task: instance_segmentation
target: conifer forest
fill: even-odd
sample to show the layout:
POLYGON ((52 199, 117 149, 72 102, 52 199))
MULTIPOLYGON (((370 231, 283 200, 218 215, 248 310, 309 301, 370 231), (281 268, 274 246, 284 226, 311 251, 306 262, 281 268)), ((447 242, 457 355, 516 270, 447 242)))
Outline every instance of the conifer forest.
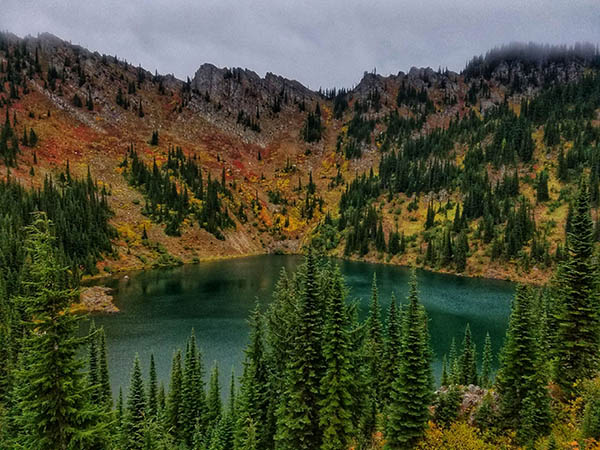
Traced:
POLYGON ((212 6, 177 0, 170 7, 134 0, 117 8, 96 2, 75 7, 70 1, 34 2, 25 21, 25 4, 10 0, 0 11, 0 85, 0 450, 600 450, 600 52, 596 29, 590 40, 588 20, 600 15, 599 5, 548 5, 547 17, 529 5, 470 6, 420 5, 317 5, 233 5, 227 0, 212 6), (514 41, 550 36, 553 44, 514 41), (505 44, 480 48, 498 35, 505 44), (375 67, 356 78, 358 64, 375 67), (63 38, 36 27, 53 25, 63 38), (435 67, 411 67, 407 57, 435 67), (519 34, 521 16, 532 24, 519 34))

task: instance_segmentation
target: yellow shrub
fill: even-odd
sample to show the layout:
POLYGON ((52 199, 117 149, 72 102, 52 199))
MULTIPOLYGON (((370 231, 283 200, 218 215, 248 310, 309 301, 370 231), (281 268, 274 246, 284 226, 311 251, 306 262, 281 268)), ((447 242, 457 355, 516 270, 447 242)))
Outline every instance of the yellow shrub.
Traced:
POLYGON ((495 448, 494 446, 485 442, 481 437, 477 429, 474 427, 462 422, 454 422, 449 429, 441 429, 431 422, 425 434, 424 438, 417 448, 421 450, 491 450, 495 448))

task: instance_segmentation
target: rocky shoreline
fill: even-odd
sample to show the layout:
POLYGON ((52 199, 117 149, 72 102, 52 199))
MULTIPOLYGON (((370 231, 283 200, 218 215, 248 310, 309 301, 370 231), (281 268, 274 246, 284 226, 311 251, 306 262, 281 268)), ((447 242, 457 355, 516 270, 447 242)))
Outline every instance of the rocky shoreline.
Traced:
POLYGON ((80 296, 80 302, 73 306, 73 310, 80 312, 92 312, 115 313, 119 312, 119 310, 113 302, 113 297, 111 294, 112 289, 104 286, 93 286, 82 288, 80 296))

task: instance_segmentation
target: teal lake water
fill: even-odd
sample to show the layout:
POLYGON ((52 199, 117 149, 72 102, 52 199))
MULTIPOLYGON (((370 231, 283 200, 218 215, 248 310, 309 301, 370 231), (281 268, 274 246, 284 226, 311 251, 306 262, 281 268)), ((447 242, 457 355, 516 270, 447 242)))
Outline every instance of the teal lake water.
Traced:
MULTIPOLYGON (((131 273, 128 280, 123 277, 103 280, 101 284, 114 288, 115 303, 122 312, 115 314, 93 314, 96 325, 104 327, 107 337, 109 366, 112 386, 116 394, 121 386, 125 394, 129 383, 129 375, 135 353, 139 354, 144 372, 147 376, 150 354, 154 353, 159 379, 167 384, 172 357, 177 348, 183 349, 193 327, 203 354, 207 373, 214 361, 218 361, 224 394, 227 390, 232 366, 239 377, 249 332, 247 317, 258 298, 264 306, 271 301, 271 295, 282 267, 291 273, 303 260, 301 256, 266 255, 190 265, 164 270, 153 270, 131 273)), ((465 326, 469 323, 480 355, 486 331, 490 333, 495 354, 501 346, 507 326, 514 285, 508 282, 469 278, 418 271, 420 297, 429 315, 431 336, 434 353, 434 371, 439 378, 442 357, 448 350, 453 336, 461 344, 465 326)), ((392 292, 400 302, 406 303, 410 271, 406 268, 384 265, 339 260, 339 264, 350 290, 349 299, 359 300, 361 320, 367 315, 373 272, 377 275, 381 303, 385 316, 392 292)))

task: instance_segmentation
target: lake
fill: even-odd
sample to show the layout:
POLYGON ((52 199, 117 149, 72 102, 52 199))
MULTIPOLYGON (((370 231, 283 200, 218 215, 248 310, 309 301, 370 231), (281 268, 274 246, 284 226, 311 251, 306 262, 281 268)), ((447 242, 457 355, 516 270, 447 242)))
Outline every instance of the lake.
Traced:
MULTIPOLYGON (((129 376, 135 354, 139 354, 145 376, 148 372, 150 354, 154 353, 159 378, 167 387, 172 357, 177 348, 183 349, 193 327, 199 345, 202 349, 207 375, 215 360, 219 365, 223 393, 228 394, 230 373, 233 367, 237 376, 241 375, 243 356, 249 333, 247 318, 257 299, 265 306, 270 302, 273 289, 282 268, 291 273, 303 260, 302 256, 280 255, 264 255, 189 265, 168 269, 141 271, 128 274, 129 278, 119 277, 102 280, 101 283, 114 289, 114 301, 122 312, 115 314, 96 314, 92 316, 98 326, 103 326, 107 335, 108 359, 113 391, 116 395, 121 386, 125 394, 129 383, 129 376)), ((470 324, 480 360, 485 333, 490 332, 495 355, 501 346, 507 326, 514 284, 503 281, 471 278, 421 271, 417 271, 420 298, 426 309, 430 320, 431 341, 434 352, 434 373, 440 377, 442 355, 448 352, 452 337, 461 343, 466 323, 470 324)), ((410 269, 396 266, 339 260, 338 263, 350 289, 349 299, 359 300, 361 320, 367 316, 373 273, 377 276, 381 305, 385 319, 392 291, 400 302, 406 303, 410 269)))

